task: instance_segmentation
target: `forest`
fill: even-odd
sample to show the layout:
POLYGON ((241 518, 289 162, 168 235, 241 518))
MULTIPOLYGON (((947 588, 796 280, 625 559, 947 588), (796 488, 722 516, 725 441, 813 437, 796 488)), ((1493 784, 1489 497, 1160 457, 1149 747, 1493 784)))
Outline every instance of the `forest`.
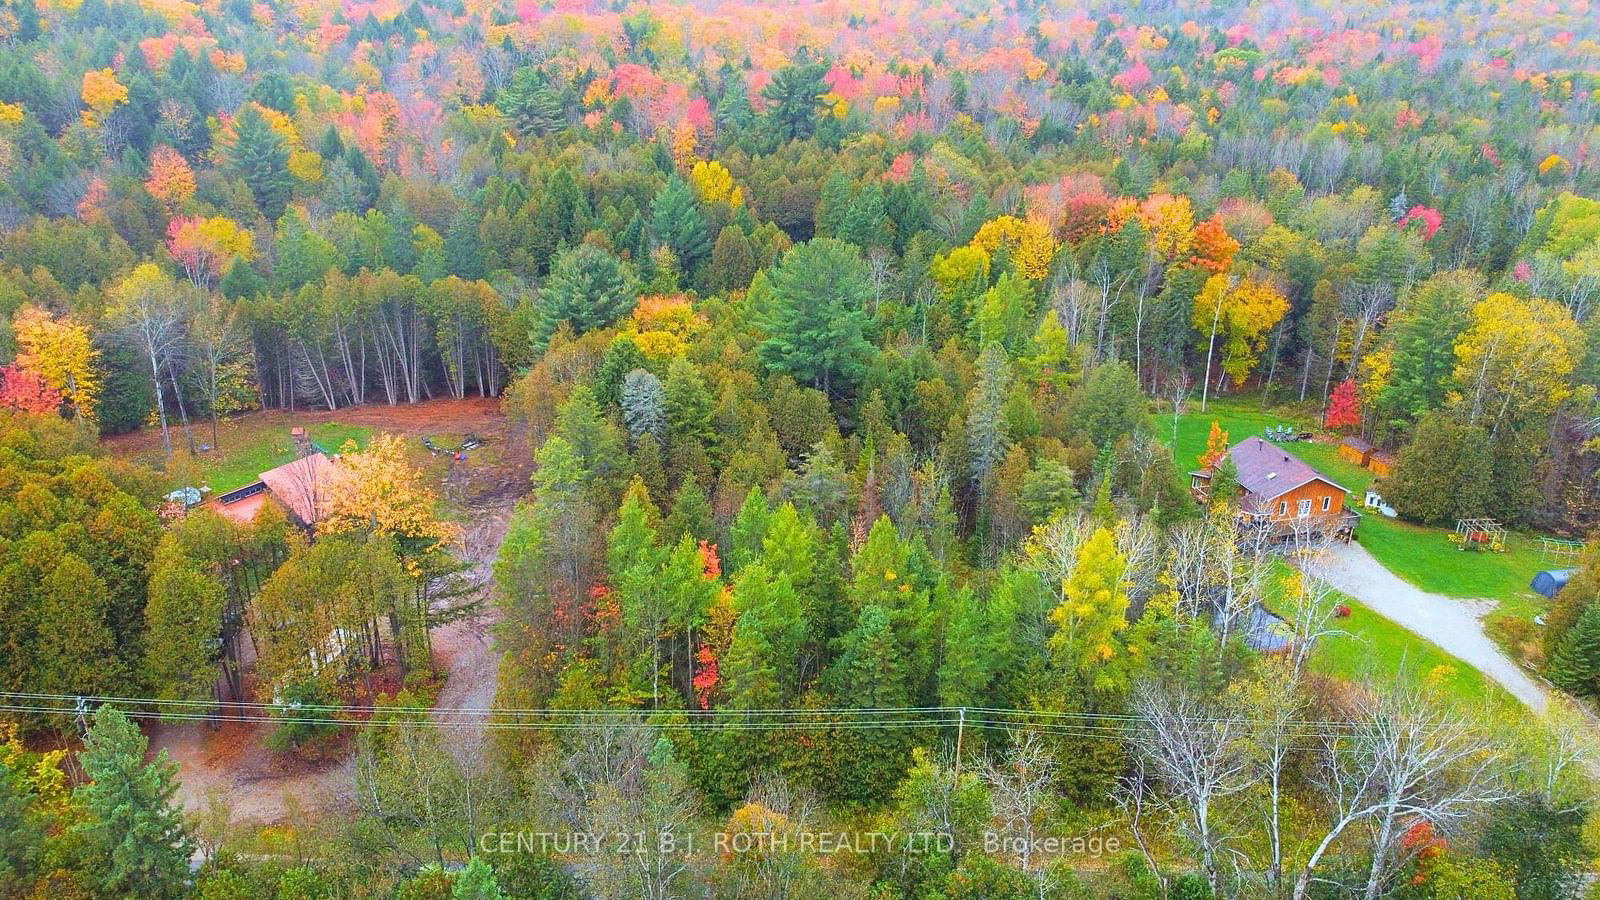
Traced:
POLYGON ((904 0, 5 0, 0 5, 0 896, 25 898, 1024 898, 1524 900, 1600 897, 1600 536, 1600 5, 1509 0, 1163 2, 904 0), (284 792, 279 816, 244 815, 245 773, 203 794, 182 740, 213 749, 241 734, 274 776, 313 773, 315 804, 284 792), (1263 439, 1334 488, 1353 539, 1310 511, 1278 521, 1238 448, 1263 439), (1355 565, 1466 612, 1489 663, 1385 610, 1355 565), (357 438, 282 455, 251 443, 269 428, 362 421, 357 438), (304 494, 245 517, 228 513, 227 497, 280 463, 304 494), (494 409, 487 452, 466 425, 416 430, 407 411, 459 409, 494 409), (481 672, 454 659, 466 628, 484 634, 481 672), (1526 589, 1541 568, 1564 573, 1551 599, 1526 589))

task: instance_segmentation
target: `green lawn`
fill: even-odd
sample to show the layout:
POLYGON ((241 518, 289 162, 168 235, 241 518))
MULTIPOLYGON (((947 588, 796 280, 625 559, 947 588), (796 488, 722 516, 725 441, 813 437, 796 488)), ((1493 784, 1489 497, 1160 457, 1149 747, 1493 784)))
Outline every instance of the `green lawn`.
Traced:
POLYGON ((1403 671, 1408 681, 1432 681, 1444 695, 1470 705, 1482 703, 1487 697, 1491 702, 1515 704, 1509 694, 1474 668, 1351 599, 1345 599, 1352 611, 1350 617, 1336 621, 1335 626, 1342 632, 1322 639, 1311 666, 1318 671, 1344 679, 1357 679, 1370 675, 1380 680, 1390 678, 1403 671))
MULTIPOLYGON (((226 492, 253 482, 265 471, 293 460, 294 452, 290 436, 286 429, 274 427, 268 430, 239 430, 225 439, 220 450, 200 457, 200 470, 215 495, 226 492)), ((371 436, 372 428, 331 422, 311 425, 308 430, 313 442, 331 452, 336 452, 349 439, 363 446, 371 436)))
MULTIPOLYGON (((1325 636, 1319 641, 1311 662, 1313 671, 1342 679, 1357 681, 1370 677, 1380 682, 1402 676, 1409 683, 1430 683, 1446 698, 1467 708, 1482 707, 1485 703, 1510 708, 1521 706, 1510 695, 1476 669, 1455 658, 1437 646, 1372 611, 1352 598, 1343 595, 1340 601, 1351 608, 1350 617, 1334 620, 1331 627, 1336 633, 1325 636)), ((1287 561, 1280 558, 1273 561, 1276 578, 1269 588, 1267 603, 1271 607, 1282 582, 1278 580, 1291 573, 1287 561)))

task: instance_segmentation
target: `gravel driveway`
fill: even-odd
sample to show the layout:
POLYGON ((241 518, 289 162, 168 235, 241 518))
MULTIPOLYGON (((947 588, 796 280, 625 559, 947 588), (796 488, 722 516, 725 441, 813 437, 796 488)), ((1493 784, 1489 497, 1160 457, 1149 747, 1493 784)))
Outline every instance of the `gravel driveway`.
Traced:
POLYGON ((1334 587, 1360 601, 1366 607, 1436 645, 1493 680, 1534 711, 1543 713, 1549 700, 1545 687, 1527 674, 1484 634, 1478 615, 1462 600, 1420 590, 1388 570, 1358 543, 1335 545, 1325 573, 1334 587))

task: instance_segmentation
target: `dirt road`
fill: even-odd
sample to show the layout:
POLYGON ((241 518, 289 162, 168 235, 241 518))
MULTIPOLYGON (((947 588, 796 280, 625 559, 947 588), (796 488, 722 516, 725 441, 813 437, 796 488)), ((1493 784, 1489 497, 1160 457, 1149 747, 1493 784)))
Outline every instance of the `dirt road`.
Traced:
POLYGON ((1483 673, 1536 712, 1544 712, 1550 698, 1546 687, 1525 672, 1485 635, 1479 614, 1464 600, 1424 591, 1404 581, 1379 563, 1365 548, 1354 542, 1335 546, 1326 570, 1332 584, 1373 611, 1427 640, 1483 673))

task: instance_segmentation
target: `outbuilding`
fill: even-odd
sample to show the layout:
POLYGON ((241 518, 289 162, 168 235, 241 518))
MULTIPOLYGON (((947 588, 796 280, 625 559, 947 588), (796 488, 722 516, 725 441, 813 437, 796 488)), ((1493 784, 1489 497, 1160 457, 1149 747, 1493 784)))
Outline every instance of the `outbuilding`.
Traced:
POLYGON ((1552 600, 1557 594, 1568 582, 1577 569, 1559 569, 1542 571, 1536 574, 1532 580, 1530 586, 1533 591, 1552 600))

